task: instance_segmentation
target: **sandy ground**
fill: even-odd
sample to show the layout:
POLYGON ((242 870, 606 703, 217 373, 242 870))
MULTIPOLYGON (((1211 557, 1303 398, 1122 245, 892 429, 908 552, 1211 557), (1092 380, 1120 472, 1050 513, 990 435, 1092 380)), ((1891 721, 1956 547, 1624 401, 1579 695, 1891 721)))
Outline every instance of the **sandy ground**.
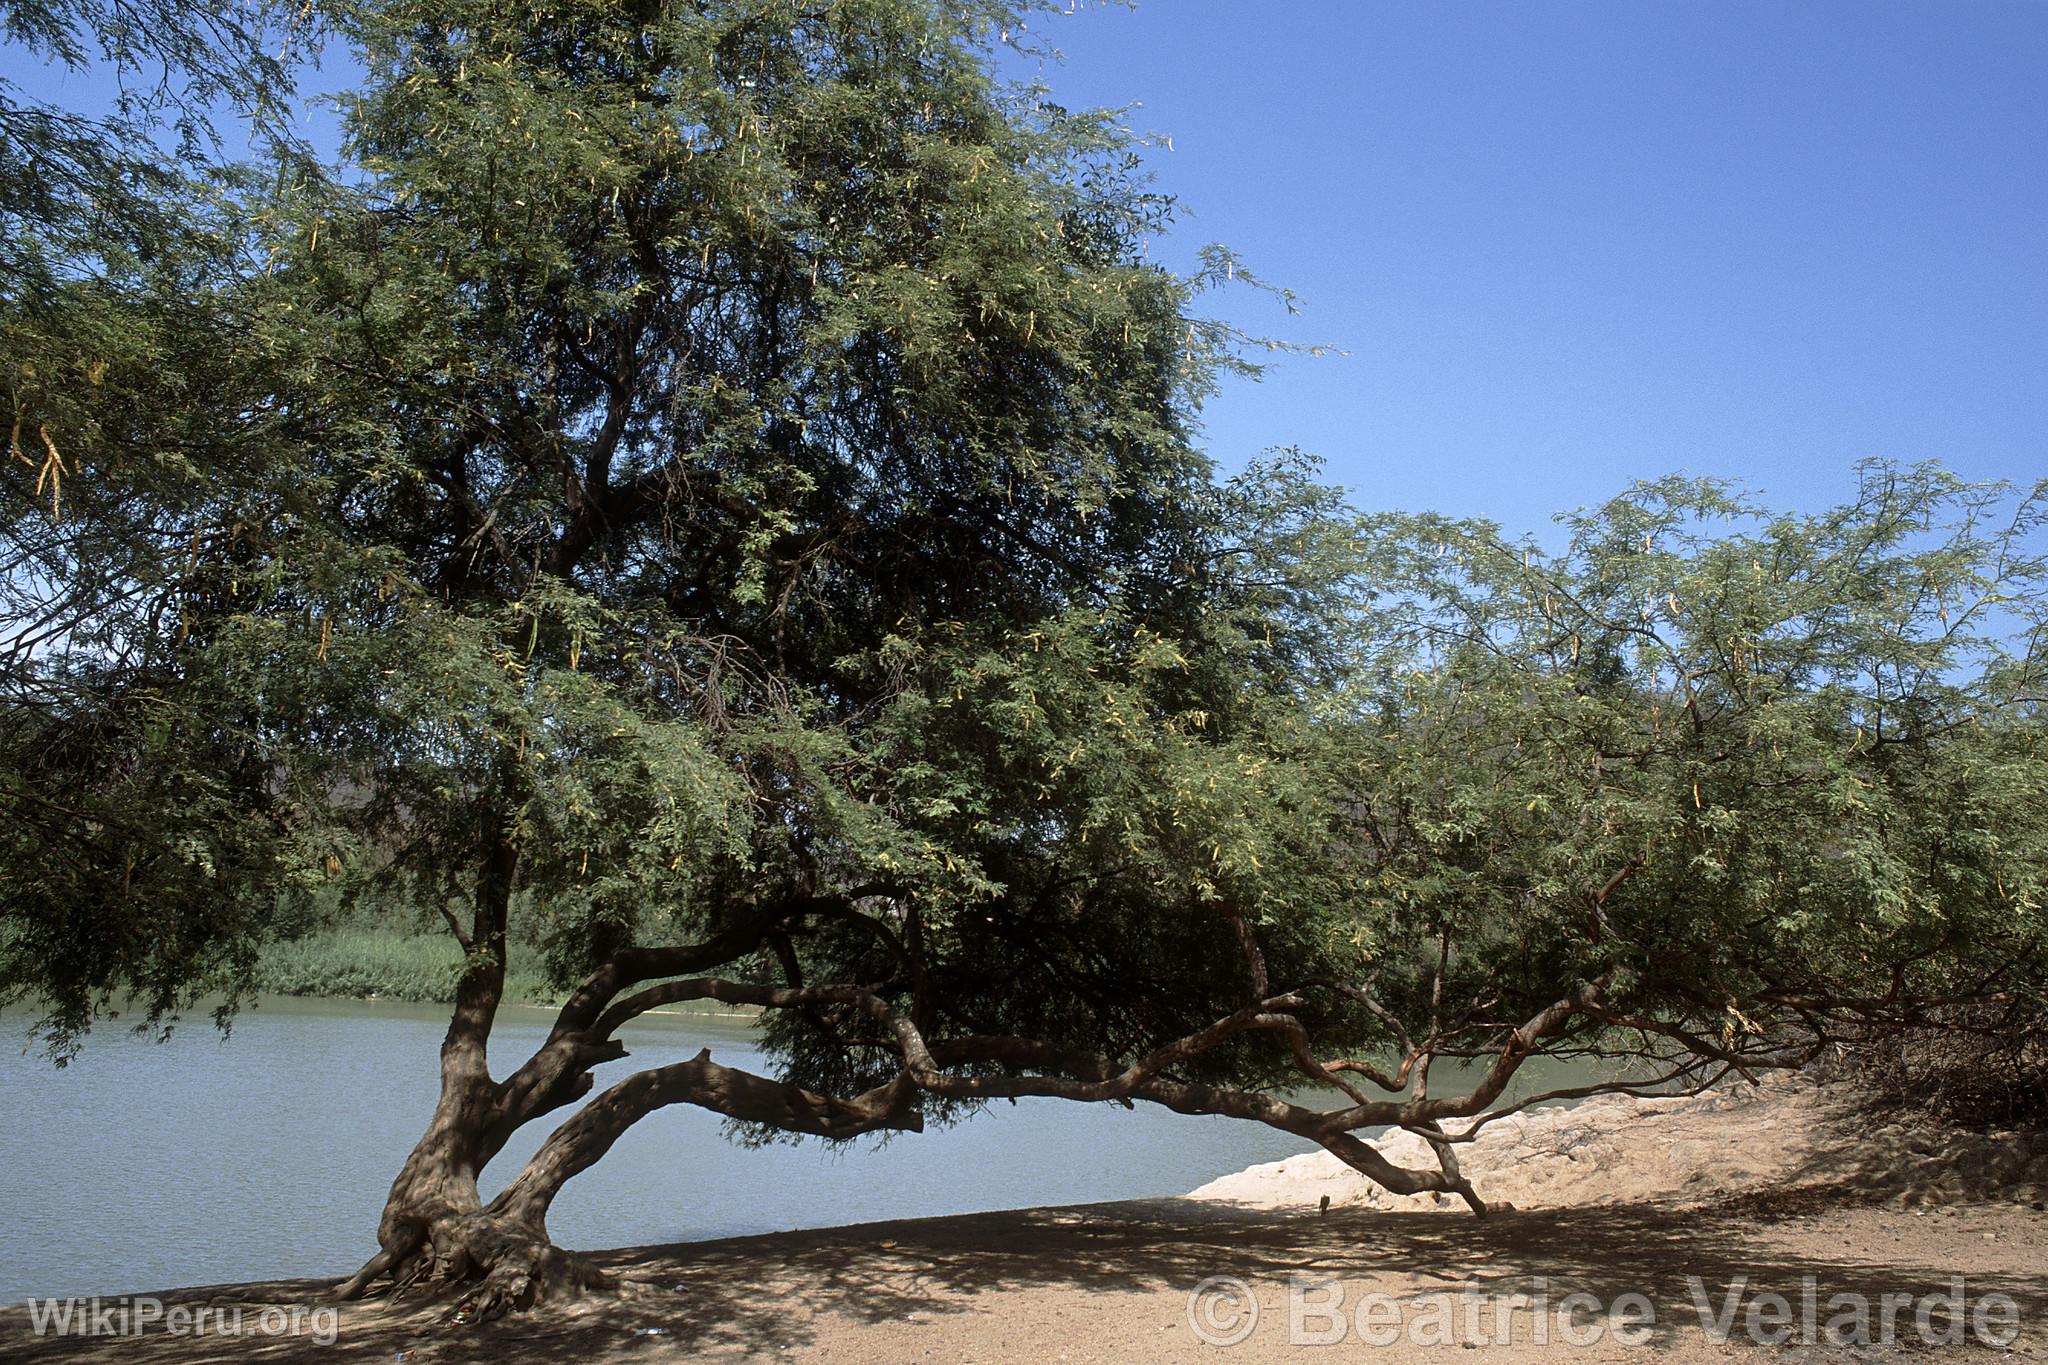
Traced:
MULTIPOLYGON (((1486 1123, 1471 1144, 1459 1144, 1461 1169, 1488 1203, 1527 1210, 1613 1204, 1699 1205, 1768 1189, 1841 1186, 1862 1200, 1905 1209, 1944 1206, 1967 1200, 2006 1199, 2028 1204, 2048 1197, 2048 1133, 1968 1133, 1853 1109, 1845 1095, 1797 1076, 1781 1075, 1692 1097, 1653 1100, 1613 1094, 1570 1107, 1524 1111, 1486 1123)), ((1193 1192, 1192 1197, 1272 1209, 1314 1208, 1327 1196, 1333 1208, 1415 1211, 1464 1206, 1453 1195, 1392 1196, 1323 1151, 1227 1175, 1193 1192)), ((1399 1166, 1430 1169, 1436 1165, 1422 1139, 1403 1131, 1374 1144, 1399 1166)))
POLYGON ((1434 1205, 1396 1208, 1320 1157, 1270 1164, 1214 1183, 1192 1198, 973 1215, 604 1253, 596 1259, 634 1282, 628 1295, 473 1328, 446 1326, 447 1305, 352 1305, 330 1319, 325 1282, 297 1281, 166 1292, 166 1310, 212 1308, 209 1333, 173 1335, 160 1322, 129 1336, 37 1336, 22 1305, 0 1310, 0 1359, 124 1362, 384 1360, 398 1365, 498 1361, 670 1361, 1015 1362, 1442 1360, 1878 1362, 1951 1355, 1974 1361, 2048 1361, 2048 1134, 1961 1135, 1846 1112, 1830 1093, 1796 1083, 1687 1101, 1612 1101, 1505 1122, 1465 1162, 1485 1196, 1517 1205, 1484 1220, 1434 1205), (1827 1345, 1826 1324, 1856 1325, 1856 1303, 1868 1314, 1870 1345, 1827 1345), (239 1306, 241 1334, 221 1335, 218 1315, 239 1306), (1731 1307, 1730 1338, 1717 1341, 1708 1324, 1731 1307))

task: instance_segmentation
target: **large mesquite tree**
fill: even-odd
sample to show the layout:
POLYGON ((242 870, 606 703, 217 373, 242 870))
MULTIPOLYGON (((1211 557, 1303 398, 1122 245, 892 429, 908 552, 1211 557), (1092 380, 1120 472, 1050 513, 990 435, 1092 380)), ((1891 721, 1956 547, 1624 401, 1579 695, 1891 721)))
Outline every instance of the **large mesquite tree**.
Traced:
POLYGON ((413 0, 332 12, 368 73, 347 101, 348 173, 293 166, 198 196, 209 216, 181 255, 8 309, 42 349, 9 377, 22 457, 9 465, 9 592, 47 626, 8 634, 0 952, 9 992, 43 997, 60 1051, 121 991, 166 1016, 199 990, 243 988, 256 950, 316 894, 399 887, 464 947, 434 1117, 390 1190, 374 1255, 342 1291, 453 1282, 485 1312, 593 1278, 547 1241, 549 1202, 632 1124, 668 1104, 697 1104, 763 1130, 839 1139, 918 1126, 1008 1096, 1139 1102, 1266 1123, 1320 1144, 1393 1189, 1453 1192, 1482 1208, 1455 1155, 1533 1054, 1573 1050, 1661 1060, 1667 1085, 1799 1058, 1842 1030, 2021 1001, 2040 981, 2039 642, 1977 660, 1964 597, 2039 600, 2030 503, 2009 535, 1981 530, 1986 494, 1915 474, 1832 516, 1742 529, 1716 489, 1652 487, 1587 518, 1560 559, 1508 547, 1491 528, 1353 515, 1288 460, 1221 484, 1192 443, 1197 406, 1240 339, 1194 313, 1201 288, 1242 272, 1226 256, 1181 279, 1146 257, 1171 207, 1148 190, 1122 127, 998 85, 987 50, 1020 30, 1008 6, 865 0, 543 4, 413 0), (700 1058, 593 1085, 635 1015, 686 999, 757 1006, 781 1069, 761 1077, 700 1058), (516 901, 530 912, 567 999, 531 1056, 489 1055, 516 901), (1397 1170, 1356 1135, 1392 1123, 1436 1139, 1436 1169, 1397 1170), (518 1128, 557 1125, 490 1200, 478 1179, 518 1128), (1476 1081, 1445 1094, 1440 1058, 1478 1062, 1476 1081))
POLYGON ((1130 138, 1111 116, 1073 114, 995 83, 986 49, 1019 21, 1006 7, 863 3, 364 7, 332 16, 369 71, 346 109, 351 171, 328 179, 298 167, 212 198, 211 273, 164 281, 137 271, 103 302, 130 345, 73 335, 60 385, 49 362, 19 376, 14 419, 63 449, 62 485, 20 460, 10 527, 58 625, 23 643, 11 674, 6 966, 11 990, 46 997, 60 1050, 118 990, 140 990, 157 1018, 203 987, 241 988, 256 948, 315 889, 399 884, 465 948, 434 1118, 389 1194, 377 1255, 350 1284, 482 1278, 486 1308, 582 1275, 546 1243, 544 1212, 558 1188, 650 1109, 684 1101, 789 1132, 844 1138, 1009 1093, 1154 1100, 1299 1122, 1291 1107, 1205 1081, 1277 1075, 1291 1054, 1218 1052, 1245 1031, 1302 1028, 1264 1003, 1319 947, 1310 932, 1249 927, 1319 893, 1331 805, 1273 751, 1313 743, 1297 690, 1314 649, 1259 596, 1270 548, 1227 529, 1261 499, 1216 488, 1188 433, 1232 336, 1189 310, 1228 259, 1184 280, 1145 259, 1168 208, 1140 180, 1130 138), (639 1074, 577 1108, 488 1205, 477 1177, 519 1126, 583 1103, 626 1018, 689 997, 769 1006, 788 1073, 769 1080, 701 1061, 639 1074), (515 895, 528 898, 569 996, 544 1047, 495 1072, 488 1055, 515 895))

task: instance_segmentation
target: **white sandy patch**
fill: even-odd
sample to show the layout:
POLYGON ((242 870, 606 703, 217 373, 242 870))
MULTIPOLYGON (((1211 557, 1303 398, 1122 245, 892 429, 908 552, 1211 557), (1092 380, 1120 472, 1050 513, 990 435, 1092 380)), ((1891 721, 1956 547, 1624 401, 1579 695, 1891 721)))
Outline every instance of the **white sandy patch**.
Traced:
MULTIPOLYGON (((1610 1094, 1573 1106, 1524 1111, 1482 1126, 1472 1142, 1457 1144, 1461 1168, 1484 1200, 1523 1209, 1652 1203, 1690 1204, 1758 1190, 1848 1184, 1898 1208, 1996 1197, 2038 1202, 2048 1187, 2048 1134, 1951 1132, 1909 1120, 1875 1122, 1849 1115, 1847 1094, 1798 1077, 1782 1076, 1692 1097, 1649 1099, 1610 1094)), ((1193 1191, 1189 1197, 1268 1209, 1315 1208, 1326 1195, 1333 1209, 1464 1210, 1455 1195, 1392 1195, 1322 1150, 1228 1174, 1193 1191)), ((1397 1129, 1372 1144, 1397 1166, 1434 1170, 1436 1162, 1422 1137, 1397 1129)), ((1469 1127, 1462 1121, 1446 1125, 1455 1134, 1469 1127)))

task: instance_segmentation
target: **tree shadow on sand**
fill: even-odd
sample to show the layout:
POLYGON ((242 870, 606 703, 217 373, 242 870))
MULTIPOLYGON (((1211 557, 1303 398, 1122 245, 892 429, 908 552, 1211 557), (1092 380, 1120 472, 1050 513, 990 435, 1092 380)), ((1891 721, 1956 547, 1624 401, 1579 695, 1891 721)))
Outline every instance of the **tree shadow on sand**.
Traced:
MULTIPOLYGON (((1466 1291, 1506 1297, 1541 1283, 1553 1300, 1581 1291, 1607 1303, 1624 1294, 1644 1294, 1655 1308, 1654 1344, 1700 1329, 1695 1278, 1718 1306, 1728 1287, 1743 1279, 1749 1294, 1776 1292, 1796 1304, 1809 1276, 1823 1304, 1833 1294, 1938 1293, 1948 1287, 1949 1265, 1886 1263, 1884 1247, 1858 1243, 1833 1254, 1775 1252, 1759 1220, 1826 1212, 1828 1191, 1789 1191, 1778 1207, 1752 1196, 1703 1210, 1640 1205, 1502 1213, 1483 1220, 1450 1213, 1281 1212, 1170 1199, 910 1221, 601 1253, 594 1260, 634 1283, 629 1294, 468 1328, 446 1325, 447 1305, 348 1306, 339 1341, 348 1358, 442 1362, 632 1361, 773 1356, 811 1344, 826 1320, 860 1325, 929 1322, 942 1342, 948 1317, 975 1312, 977 1298, 1025 1290, 1063 1290, 1086 1295, 1166 1292, 1177 1317, 1181 1295, 1209 1276, 1238 1276, 1275 1301, 1296 1275, 1414 1298, 1466 1291)), ((34 1339, 20 1307, 0 1312, 0 1356, 130 1365, 149 1360, 309 1361, 338 1358, 306 1337, 34 1339)), ((295 1281, 164 1294, 164 1302, 322 1306, 327 1283, 295 1281)), ((2035 1323, 2048 1301, 2038 1275, 2002 1272, 1968 1276, 1969 1298, 2000 1291, 2020 1302, 2023 1323, 2035 1323)))

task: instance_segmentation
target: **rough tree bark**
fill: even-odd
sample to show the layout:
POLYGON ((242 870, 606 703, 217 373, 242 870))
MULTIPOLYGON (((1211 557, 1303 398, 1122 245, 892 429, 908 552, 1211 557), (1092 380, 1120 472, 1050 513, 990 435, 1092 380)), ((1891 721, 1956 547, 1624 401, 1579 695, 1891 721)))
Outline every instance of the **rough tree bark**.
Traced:
POLYGON ((490 1077, 487 1043, 503 993, 509 903, 517 880, 520 850, 510 826, 494 813, 486 817, 491 842, 468 931, 457 934, 468 956, 441 1052, 441 1090, 430 1122, 392 1184, 379 1224, 379 1252, 336 1291, 341 1298, 357 1298, 372 1281, 386 1276, 398 1293, 417 1286, 477 1285, 466 1306, 477 1317, 526 1306, 551 1293, 597 1287, 604 1277, 550 1244, 543 1225, 483 1207, 477 1178, 513 1130, 504 1121, 505 1087, 490 1077))
MULTIPOLYGON (((661 1104, 685 1102, 819 1136, 851 1136, 865 1129, 853 1119, 856 1106, 699 1061, 636 1075, 568 1126, 500 1196, 486 1204, 479 1191, 479 1174, 524 1124, 583 1098, 593 1087, 592 1068, 627 1054, 611 1034, 623 1017, 605 1012, 619 991, 643 979, 727 964, 757 946, 776 915, 762 914, 692 947, 625 950, 595 971, 563 1006, 547 1041, 503 1081, 491 1077, 487 1042, 503 992, 506 930, 520 856, 516 837, 498 832, 480 882, 471 923, 456 933, 469 958, 441 1050, 441 1089, 431 1120, 390 1188, 378 1228, 379 1251, 335 1291, 343 1299, 359 1298, 380 1282, 393 1294, 461 1292, 466 1317, 480 1319, 556 1296, 607 1286, 607 1277, 551 1245, 545 1226, 546 1208, 563 1181, 592 1163, 633 1120, 661 1104)), ((913 1127, 917 1119, 896 1105, 866 1126, 913 1127)), ((780 908, 784 915, 816 911, 819 903, 802 900, 780 908)))

